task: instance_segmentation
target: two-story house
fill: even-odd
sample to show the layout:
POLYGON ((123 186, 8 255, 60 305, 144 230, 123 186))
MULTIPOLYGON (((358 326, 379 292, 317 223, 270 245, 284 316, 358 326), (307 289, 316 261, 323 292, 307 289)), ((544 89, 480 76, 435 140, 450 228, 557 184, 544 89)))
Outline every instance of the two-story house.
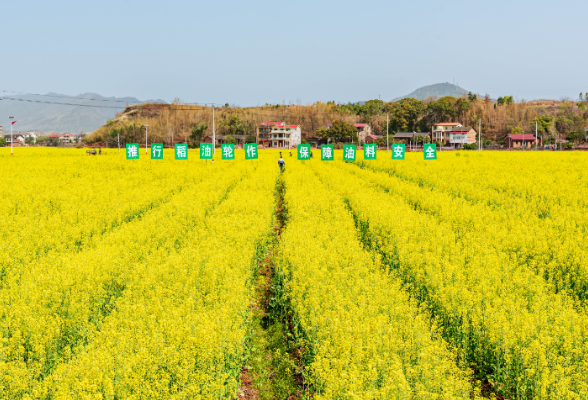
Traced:
POLYGON ((271 147, 272 143, 272 139, 271 135, 272 126, 278 126, 285 125, 285 122, 262 122, 257 128, 256 137, 257 135, 257 141, 259 145, 263 145, 265 147, 271 147))
POLYGON ((290 148, 295 147, 299 144, 301 144, 301 129, 300 125, 288 125, 284 124, 272 126, 271 133, 271 148, 290 148))
POLYGON ((471 144, 476 143, 477 139, 477 132, 473 128, 469 127, 456 127, 451 130, 449 137, 449 143, 452 147, 456 148, 463 147, 464 144, 471 144))
POLYGON ((59 138, 59 139, 62 144, 65 144, 74 143, 75 137, 75 135, 71 133, 63 133, 59 138))
POLYGON ((440 142, 445 146, 450 146, 456 148, 463 147, 464 144, 472 144, 476 142, 477 138, 477 133, 472 127, 464 127, 460 122, 445 122, 443 123, 438 123, 433 125, 432 130, 432 140, 436 142, 440 142))
POLYGON ((258 144, 265 146, 263 147, 280 148, 291 148, 301 144, 302 135, 301 133, 301 125, 288 125, 284 122, 262 122, 257 128, 257 138, 258 144))
POLYGON ((432 131, 432 140, 436 142, 439 141, 445 144, 449 144, 450 140, 450 133, 453 128, 462 127, 464 126, 460 123, 456 122, 444 122, 440 123, 433 124, 432 131))

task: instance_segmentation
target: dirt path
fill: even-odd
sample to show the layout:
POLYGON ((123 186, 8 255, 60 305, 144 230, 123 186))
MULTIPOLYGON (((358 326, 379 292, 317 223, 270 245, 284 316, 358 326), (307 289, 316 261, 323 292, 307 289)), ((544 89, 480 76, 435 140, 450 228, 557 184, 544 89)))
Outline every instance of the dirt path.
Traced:
POLYGON ((284 202, 285 185, 282 174, 276 183, 276 222, 271 240, 268 244, 264 255, 258 258, 254 284, 254 298, 250 307, 251 322, 247 340, 248 361, 242 370, 238 398, 243 399, 278 400, 292 400, 310 397, 304 386, 303 367, 290 315, 289 303, 286 298, 282 284, 274 273, 275 258, 281 234, 285 228, 287 220, 287 212, 284 202))

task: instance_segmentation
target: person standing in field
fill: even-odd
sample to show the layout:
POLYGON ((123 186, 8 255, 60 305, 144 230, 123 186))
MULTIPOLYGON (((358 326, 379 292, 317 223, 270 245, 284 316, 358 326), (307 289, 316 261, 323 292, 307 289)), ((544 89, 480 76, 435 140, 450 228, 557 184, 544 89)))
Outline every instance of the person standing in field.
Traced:
POLYGON ((280 173, 283 173, 283 170, 285 163, 284 159, 282 157, 280 152, 280 157, 278 161, 278 162, 280 169, 280 173))

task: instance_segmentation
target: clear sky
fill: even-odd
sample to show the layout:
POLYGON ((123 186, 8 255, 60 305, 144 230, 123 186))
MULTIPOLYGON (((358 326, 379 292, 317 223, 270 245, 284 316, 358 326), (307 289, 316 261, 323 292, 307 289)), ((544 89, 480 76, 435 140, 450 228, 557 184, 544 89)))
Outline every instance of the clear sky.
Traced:
POLYGON ((287 2, 258 0, 240 1, 110 1, 30 1, 3 1, 0 40, 4 57, 0 67, 0 89, 36 93, 56 92, 71 95, 92 91, 107 96, 133 96, 143 100, 159 98, 169 101, 178 98, 187 102, 225 102, 242 106, 270 103, 308 102, 334 100, 341 102, 374 99, 390 100, 425 85, 443 82, 456 82, 465 89, 492 96, 513 95, 519 99, 578 97, 579 92, 588 92, 587 0, 477 0, 347 1, 300 0, 287 2))

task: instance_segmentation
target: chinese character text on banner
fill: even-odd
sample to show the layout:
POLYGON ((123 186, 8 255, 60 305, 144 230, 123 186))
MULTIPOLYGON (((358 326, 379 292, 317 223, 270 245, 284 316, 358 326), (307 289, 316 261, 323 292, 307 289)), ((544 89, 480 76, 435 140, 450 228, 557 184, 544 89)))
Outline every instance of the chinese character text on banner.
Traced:
POLYGON ((298 147, 298 160, 308 160, 310 159, 311 145, 309 144, 300 144, 296 147, 298 147))
POLYGON ((188 156, 188 145, 186 144, 176 144, 175 147, 175 159, 178 160, 187 160, 188 156))
POLYGON ((157 159, 155 160, 163 159, 163 144, 161 143, 152 143, 151 146, 151 159, 157 159))
POLYGON ((424 144, 424 159, 426 160, 430 160, 437 159, 436 144, 424 144))
POLYGON ((356 145, 344 145, 343 148, 343 160, 346 161, 355 161, 356 159, 356 145))
POLYGON ((126 146, 126 155, 127 159, 139 159, 139 144, 137 143, 127 143, 126 146))
POLYGON ((324 161, 333 161, 334 159, 334 145, 321 145, 321 160, 324 161))
POLYGON ((374 143, 370 144, 364 144, 364 159, 367 160, 375 160, 376 158, 377 145, 374 143))
POLYGON ((399 160, 404 160, 405 156, 405 144, 393 144, 392 147, 392 159, 399 160))
POLYGON ((234 144, 223 144, 221 145, 222 149, 222 159, 225 160, 235 160, 234 144))
POLYGON ((212 143, 201 143, 200 146, 200 159, 212 159, 213 155, 213 152, 212 143))
POLYGON ((257 143, 249 143, 245 145, 245 159, 247 160, 254 159, 258 159, 257 143))

